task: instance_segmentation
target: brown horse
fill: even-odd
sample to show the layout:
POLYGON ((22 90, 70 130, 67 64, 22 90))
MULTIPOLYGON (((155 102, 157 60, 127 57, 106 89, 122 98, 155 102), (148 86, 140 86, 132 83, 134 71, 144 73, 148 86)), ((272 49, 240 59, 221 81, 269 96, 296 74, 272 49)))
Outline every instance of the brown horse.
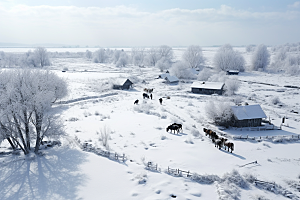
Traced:
POLYGON ((215 144, 215 148, 216 147, 220 149, 222 148, 224 144, 224 143, 228 140, 222 137, 220 138, 215 140, 214 138, 213 140, 215 144))
POLYGON ((229 153, 229 148, 231 150, 231 154, 234 149, 234 144, 231 142, 225 142, 224 145, 226 151, 226 146, 229 153))

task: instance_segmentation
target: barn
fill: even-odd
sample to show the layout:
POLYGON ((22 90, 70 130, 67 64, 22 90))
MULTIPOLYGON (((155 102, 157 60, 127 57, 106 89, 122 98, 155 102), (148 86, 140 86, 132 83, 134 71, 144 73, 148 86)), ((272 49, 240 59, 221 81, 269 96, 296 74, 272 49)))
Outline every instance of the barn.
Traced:
POLYGON ((224 91, 224 86, 225 84, 221 82, 203 82, 195 81, 197 82, 193 82, 193 84, 191 86, 191 91, 192 93, 203 94, 209 94, 207 95, 216 94, 222 95, 224 91))
POLYGON ((164 74, 159 75, 159 78, 166 80, 167 83, 178 83, 179 81, 179 79, 175 76, 171 76, 168 71, 164 74))
POLYGON ((133 83, 128 79, 119 79, 115 80, 115 81, 113 85, 113 89, 117 89, 122 90, 127 89, 127 90, 131 88, 132 88, 133 83))
POLYGON ((231 109, 233 113, 233 117, 232 126, 235 127, 254 127, 261 126, 261 123, 263 118, 267 118, 266 114, 265 114, 260 105, 256 104, 258 105, 235 106, 231 106, 231 109))
POLYGON ((238 75, 239 73, 239 71, 237 70, 229 70, 225 73, 228 75, 238 75))

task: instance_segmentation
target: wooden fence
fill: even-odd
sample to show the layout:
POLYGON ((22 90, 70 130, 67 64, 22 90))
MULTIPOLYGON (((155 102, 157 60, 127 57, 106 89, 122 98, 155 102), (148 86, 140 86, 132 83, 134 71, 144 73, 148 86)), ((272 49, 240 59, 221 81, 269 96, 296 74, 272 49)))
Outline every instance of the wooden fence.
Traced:
POLYGON ((167 173, 170 174, 177 176, 182 176, 191 177, 192 175, 193 174, 189 171, 182 170, 178 169, 173 169, 168 166, 167 173))
POLYGON ((295 141, 300 140, 300 135, 287 135, 271 136, 258 136, 254 137, 256 136, 251 137, 250 135, 250 138, 247 134, 247 136, 239 135, 241 136, 233 136, 233 139, 238 140, 236 139, 245 140, 259 140, 257 141, 266 140, 273 140, 275 139, 279 141, 281 140, 282 141, 292 141, 290 140, 295 141))
POLYGON ((79 144, 81 148, 83 151, 92 152, 96 154, 97 155, 109 158, 109 159, 113 159, 113 160, 125 162, 127 159, 124 153, 122 154, 118 154, 120 153, 104 150, 100 148, 95 148, 92 144, 87 142, 81 143, 80 142, 77 137, 75 139, 79 144))

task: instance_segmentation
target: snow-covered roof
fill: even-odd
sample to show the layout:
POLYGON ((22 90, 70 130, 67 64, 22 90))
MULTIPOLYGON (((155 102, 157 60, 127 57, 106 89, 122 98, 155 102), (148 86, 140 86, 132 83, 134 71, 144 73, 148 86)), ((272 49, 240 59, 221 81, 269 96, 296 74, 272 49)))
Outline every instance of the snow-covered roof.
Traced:
POLYGON ((128 80, 131 82, 128 78, 118 78, 114 80, 113 79, 113 83, 116 85, 124 85, 124 83, 128 80))
POLYGON ((222 89, 223 85, 224 87, 224 83, 220 82, 209 82, 199 81, 195 81, 197 82, 193 82, 193 85, 192 83, 191 88, 195 88, 210 89, 220 89, 218 90, 222 89))
POLYGON ((239 73, 239 71, 237 70, 228 70, 227 72, 239 73))
POLYGON ((165 77, 165 80, 169 81, 170 83, 177 82, 180 80, 175 76, 171 76, 169 75, 165 77))
POLYGON ((247 105, 245 106, 231 106, 231 108, 235 116, 238 120, 251 119, 263 118, 267 118, 266 114, 265 114, 260 105, 247 105))

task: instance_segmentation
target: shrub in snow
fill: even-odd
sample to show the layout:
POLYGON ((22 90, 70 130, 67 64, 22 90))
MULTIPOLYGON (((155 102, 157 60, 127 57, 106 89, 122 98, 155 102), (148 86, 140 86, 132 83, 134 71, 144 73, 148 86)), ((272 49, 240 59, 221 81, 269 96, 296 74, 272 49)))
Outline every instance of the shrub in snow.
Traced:
POLYGON ((222 178, 223 181, 229 181, 227 182, 232 183, 241 188, 246 189, 250 186, 249 185, 248 183, 244 178, 237 170, 233 169, 231 172, 227 173, 226 172, 222 178))
POLYGON ((157 50, 156 48, 159 59, 160 58, 162 58, 170 62, 171 62, 171 61, 173 58, 173 51, 171 47, 166 45, 161 45, 157 50))
POLYGON ((259 70, 265 70, 268 65, 269 65, 270 61, 270 53, 268 51, 266 46, 262 44, 258 46, 257 46, 252 56, 251 60, 251 64, 252 70, 258 71, 259 70))
POLYGON ((296 76, 300 74, 300 65, 291 65, 293 66, 289 66, 287 69, 287 73, 290 75, 292 75, 296 76))
POLYGON ((164 140, 168 138, 164 135, 161 135, 161 140, 164 140))
POLYGON ((243 175, 245 180, 249 182, 250 183, 254 183, 254 181, 258 178, 254 175, 249 173, 247 173, 243 175))
POLYGON ((189 67, 192 68, 200 68, 200 66, 204 64, 204 58, 202 52, 202 48, 200 46, 196 45, 192 45, 190 46, 189 46, 182 56, 186 63, 188 63, 189 67))
POLYGON ((275 105, 280 104, 278 103, 282 103, 281 102, 278 96, 273 96, 275 97, 271 97, 270 102, 275 105))
POLYGON ((246 48, 246 52, 253 52, 255 49, 255 45, 247 45, 246 48))
POLYGON ((237 51, 234 51, 231 45, 227 44, 225 44, 225 45, 219 48, 213 59, 213 63, 216 69, 219 70, 225 71, 229 70, 233 70, 244 71, 245 69, 245 60, 241 53, 237 51))
POLYGON ((220 73, 214 73, 210 78, 209 76, 208 81, 215 82, 225 82, 226 78, 227 80, 226 72, 222 71, 218 72, 220 73))
POLYGON ((236 200, 240 199, 240 189, 232 183, 227 181, 224 182, 216 184, 217 190, 218 196, 219 194, 219 200, 236 200))
POLYGON ((105 125, 105 126, 100 129, 100 134, 98 131, 97 133, 99 136, 98 140, 101 141, 102 145, 108 150, 109 150, 109 141, 111 133, 111 132, 110 128, 105 125))
POLYGON ((86 49, 85 56, 87 59, 92 59, 93 55, 91 51, 87 50, 86 49))
POLYGON ((208 80, 212 75, 212 73, 210 69, 206 68, 204 68, 204 69, 200 71, 197 77, 197 80, 202 81, 208 81, 208 80))
POLYGON ((200 133, 197 129, 194 128, 191 130, 191 134, 195 137, 199 137, 200 133))
POLYGON ((233 115, 231 108, 229 103, 219 102, 213 103, 215 102, 211 101, 207 103, 205 108, 206 114, 210 120, 211 119, 216 125, 225 126, 227 126, 226 127, 231 125, 231 122, 233 115))
POLYGON ((193 173, 191 177, 191 179, 199 183, 204 184, 211 184, 217 181, 219 182, 221 180, 219 176, 215 175, 210 175, 204 174, 206 175, 200 175, 196 173, 193 173))
POLYGON ((150 66, 156 66, 157 61, 160 60, 161 57, 160 56, 158 53, 158 50, 156 48, 153 48, 149 49, 146 53, 145 60, 145 64, 149 65, 150 66))
POLYGON ((240 85, 241 85, 239 80, 235 78, 230 78, 232 79, 227 79, 225 82, 225 94, 230 96, 235 94, 235 92, 239 89, 240 85))
POLYGON ((39 67, 49 66, 51 65, 49 57, 49 55, 46 48, 42 47, 38 47, 34 50, 33 55, 34 62, 36 62, 38 68, 39 67))

